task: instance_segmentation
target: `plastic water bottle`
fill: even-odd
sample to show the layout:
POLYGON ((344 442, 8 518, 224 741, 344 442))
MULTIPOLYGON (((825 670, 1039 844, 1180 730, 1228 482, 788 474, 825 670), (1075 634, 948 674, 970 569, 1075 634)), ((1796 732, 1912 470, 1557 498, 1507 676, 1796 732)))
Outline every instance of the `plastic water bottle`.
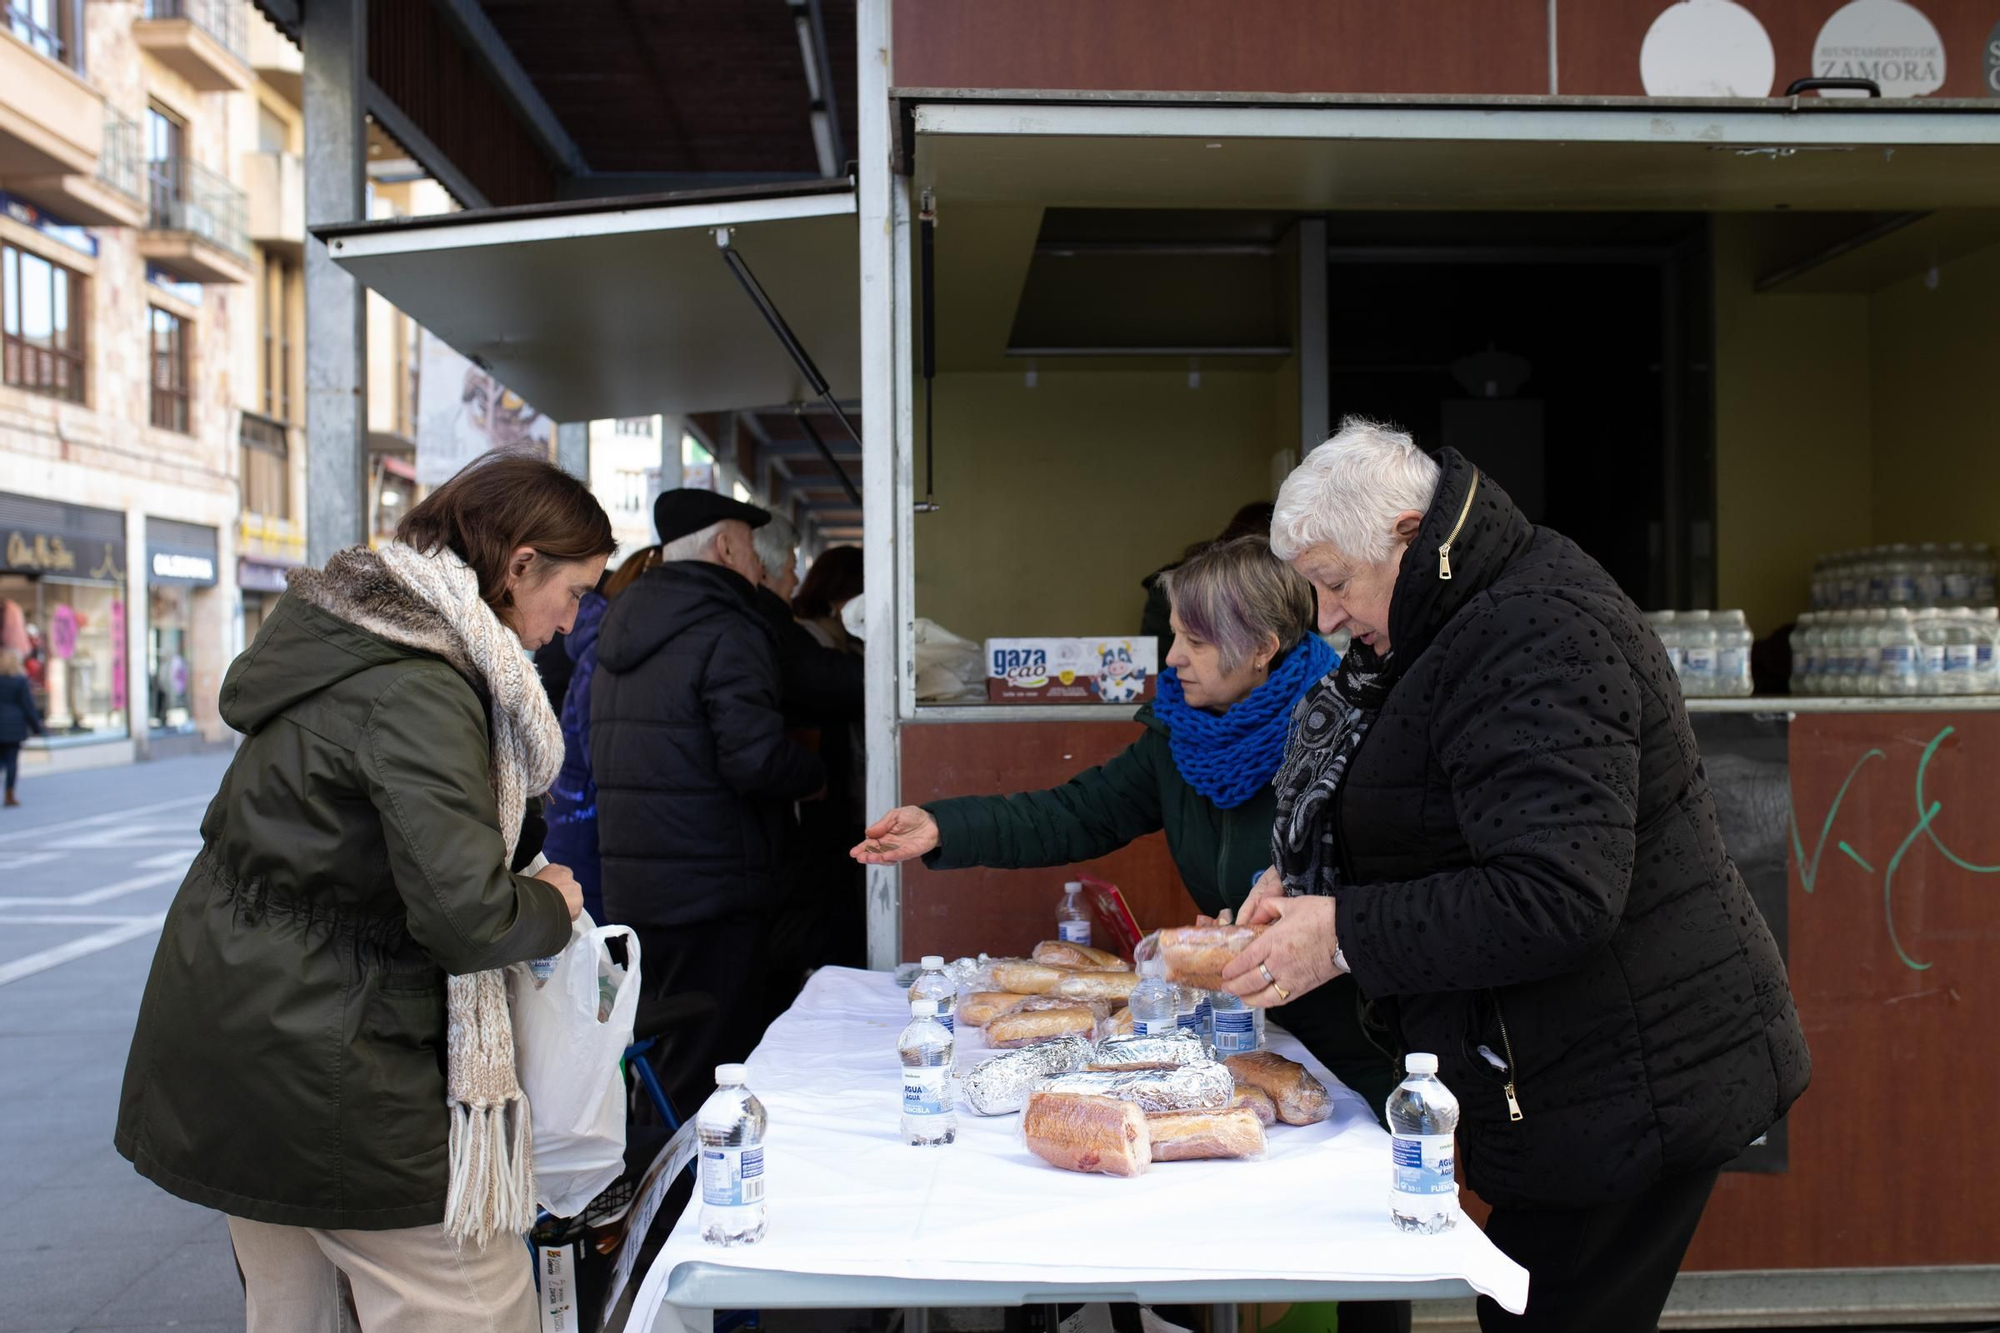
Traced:
POLYGON ((1204 1022, 1205 1010, 1203 993, 1197 988, 1179 985, 1176 989, 1176 1025, 1180 1030, 1192 1032, 1204 1040, 1208 1040, 1204 1022))
POLYGON ((1454 1135, 1459 1118, 1459 1101, 1436 1076, 1438 1061, 1434 1054, 1412 1053, 1405 1058, 1407 1077, 1391 1094, 1386 1109, 1392 1140, 1391 1218, 1398 1228, 1408 1232, 1437 1233, 1453 1228, 1457 1212, 1454 1135))
POLYGON ((1973 610, 1973 622, 1977 637, 1975 643, 1974 692, 1981 694, 2000 693, 2000 655, 1996 652, 2000 645, 2000 609, 1986 607, 1973 610))
POLYGON ((701 1151, 700 1179, 702 1192, 701 1230, 704 1241, 712 1245, 731 1246, 754 1244, 767 1232, 763 1144, 767 1123, 765 1108, 745 1085, 745 1065, 727 1063, 716 1068, 717 1091, 699 1108, 696 1125, 701 1151))
POLYGON ((1946 668, 1947 638, 1946 624, 1941 613, 1935 608, 1924 608, 1917 613, 1916 626, 1920 642, 1918 686, 1918 693, 1925 695, 1940 695, 1947 692, 1946 668))
POLYGON ((1715 613, 1714 618, 1717 624, 1717 693, 1730 697, 1750 697, 1755 693, 1751 661, 1754 636, 1741 609, 1715 613))
POLYGON ((1892 696, 1908 696, 1918 693, 1920 643, 1910 612, 1902 607, 1889 610, 1879 631, 1879 693, 1892 696))
POLYGON ((930 999, 937 1003, 936 1017, 939 1024, 955 1035, 955 1011, 957 999, 957 986, 943 973, 944 961, 941 956, 929 955, 920 959, 921 973, 908 992, 909 1000, 930 999))
POLYGON ((951 1090, 951 1077, 954 1065, 954 1036, 937 1021, 937 1001, 930 999, 911 1000, 912 1021, 901 1033, 897 1047, 903 1065, 901 1127, 905 1143, 918 1146, 946 1145, 955 1142, 957 1125, 951 1090))
POLYGON ((1140 980, 1129 999, 1134 1034, 1151 1036, 1172 1034, 1179 1026, 1179 998, 1176 987, 1165 979, 1166 964, 1163 958, 1151 958, 1138 963, 1140 980))
POLYGON ((1218 991, 1208 993, 1212 1016, 1214 1053, 1217 1060, 1261 1049, 1265 1039, 1264 1010, 1251 1008, 1240 998, 1228 992, 1218 991))
POLYGON ((1679 677, 1683 669, 1683 652, 1678 631, 1676 612, 1670 610, 1647 612, 1647 619, 1659 638, 1675 675, 1679 677))
POLYGON ((1962 695, 1974 693, 1978 640, 1982 637, 1977 621, 1968 609, 1944 610, 1944 681, 1941 693, 1962 695))
POLYGON ((1676 629, 1681 637, 1683 654, 1682 678, 1683 692, 1687 697, 1709 697, 1717 693, 1717 635, 1708 610, 1680 612, 1676 617, 1676 629))
POLYGON ((1089 947, 1092 941, 1092 923, 1089 911, 1082 899, 1082 882, 1067 882, 1064 887, 1064 896, 1058 908, 1057 919, 1057 938, 1062 941, 1089 947))

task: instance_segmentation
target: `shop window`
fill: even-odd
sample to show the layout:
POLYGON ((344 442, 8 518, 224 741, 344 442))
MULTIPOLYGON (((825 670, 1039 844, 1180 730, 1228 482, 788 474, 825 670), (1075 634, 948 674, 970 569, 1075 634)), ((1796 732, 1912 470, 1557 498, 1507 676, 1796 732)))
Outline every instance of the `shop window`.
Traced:
POLYGON ((148 633, 149 724, 154 731, 191 731, 194 725, 189 700, 192 670, 191 655, 194 645, 192 588, 182 585, 153 585, 150 589, 150 615, 148 633))
POLYGON ((188 346, 190 324, 178 316, 157 307, 149 307, 151 351, 151 425, 187 434, 190 429, 188 346))
POLYGON ((291 513, 287 430, 282 422, 244 411, 240 430, 242 504, 244 511, 268 519, 289 519, 291 513))
POLYGON ((259 316, 261 328, 261 411, 264 416, 282 422, 295 421, 292 388, 293 349, 291 320, 292 294, 297 288, 297 267, 276 253, 265 255, 259 316))
POLYGON ((119 736, 126 732, 125 611, 122 584, 0 573, 0 616, 10 623, 18 621, 29 647, 22 657, 32 693, 52 739, 119 736))
POLYGON ((81 73, 83 67, 81 42, 79 38, 81 7, 72 0, 0 0, 0 14, 4 14, 5 26, 10 33, 40 54, 81 73))
POLYGON ((185 153, 185 127, 180 119, 157 106, 149 106, 146 116, 147 174, 150 214, 155 226, 162 225, 162 220, 178 216, 177 206, 183 195, 183 165, 185 153))
POLYGON ((84 280, 77 274, 34 253, 9 245, 0 247, 0 377, 7 385, 78 403, 84 400, 84 280))
POLYGON ((616 421, 615 433, 619 435, 638 436, 649 436, 653 434, 653 417, 638 417, 636 418, 621 418, 616 421))
POLYGON ((641 470, 619 470, 616 474, 617 489, 616 494, 618 508, 623 512, 636 513, 644 508, 646 492, 646 473, 641 470))

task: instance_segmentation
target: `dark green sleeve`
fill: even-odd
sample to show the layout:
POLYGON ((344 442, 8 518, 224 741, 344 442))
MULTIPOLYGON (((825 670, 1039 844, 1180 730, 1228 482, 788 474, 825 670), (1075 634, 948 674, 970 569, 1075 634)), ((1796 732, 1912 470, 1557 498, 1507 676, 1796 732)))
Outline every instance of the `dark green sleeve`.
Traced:
POLYGON ((1163 826, 1156 764, 1170 761, 1164 738, 1151 731, 1102 766, 1090 768, 1056 789, 1010 795, 955 798, 923 805, 939 824, 940 845, 925 857, 926 866, 935 870, 977 867, 1026 868, 1062 865, 1103 856, 1163 826))

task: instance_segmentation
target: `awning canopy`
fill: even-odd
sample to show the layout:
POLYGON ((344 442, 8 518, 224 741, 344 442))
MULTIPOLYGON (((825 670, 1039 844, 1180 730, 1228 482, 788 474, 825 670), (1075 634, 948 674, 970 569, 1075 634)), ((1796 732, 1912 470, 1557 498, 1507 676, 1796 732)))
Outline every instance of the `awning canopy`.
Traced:
POLYGON ((840 399, 858 397, 860 380, 858 247, 853 184, 842 180, 480 211, 318 228, 336 263, 542 411, 559 421, 727 410, 813 399, 814 392, 718 250, 722 228, 840 399))

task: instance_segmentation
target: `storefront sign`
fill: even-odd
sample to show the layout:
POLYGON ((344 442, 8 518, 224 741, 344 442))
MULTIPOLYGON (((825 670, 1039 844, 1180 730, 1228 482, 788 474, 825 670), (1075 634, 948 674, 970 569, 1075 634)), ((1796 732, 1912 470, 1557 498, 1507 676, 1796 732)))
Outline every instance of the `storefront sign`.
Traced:
POLYGON ((115 512, 22 496, 0 494, 0 572, 113 582, 124 577, 124 516, 115 512))
POLYGON ((1733 0, 1686 0, 1668 5, 1654 21, 1643 42, 1640 55, 1642 84, 1648 97, 1769 97, 1776 72, 1775 51, 1764 26, 1752 12, 1733 0))
MULTIPOLYGON (((1813 55, 1813 75, 1822 78, 1860 78, 1875 81, 1884 98, 1915 98, 1936 92, 1945 82, 1946 63, 1943 41, 1937 29, 1923 13, 1904 0, 1854 0, 1834 13, 1820 31, 1813 55)), ((1821 96, 1867 96, 1862 92, 1825 91, 1821 96)))
POLYGON ((270 564, 245 558, 239 559, 238 580, 239 589, 246 592, 281 593, 286 592, 288 567, 270 564))
POLYGON ((213 586, 217 581, 217 534, 215 528, 163 519, 149 518, 147 524, 148 568, 151 584, 213 586))
POLYGON ((1986 97, 2000 97, 2000 23, 1996 23, 1987 40, 1984 54, 1983 85, 1986 97))

